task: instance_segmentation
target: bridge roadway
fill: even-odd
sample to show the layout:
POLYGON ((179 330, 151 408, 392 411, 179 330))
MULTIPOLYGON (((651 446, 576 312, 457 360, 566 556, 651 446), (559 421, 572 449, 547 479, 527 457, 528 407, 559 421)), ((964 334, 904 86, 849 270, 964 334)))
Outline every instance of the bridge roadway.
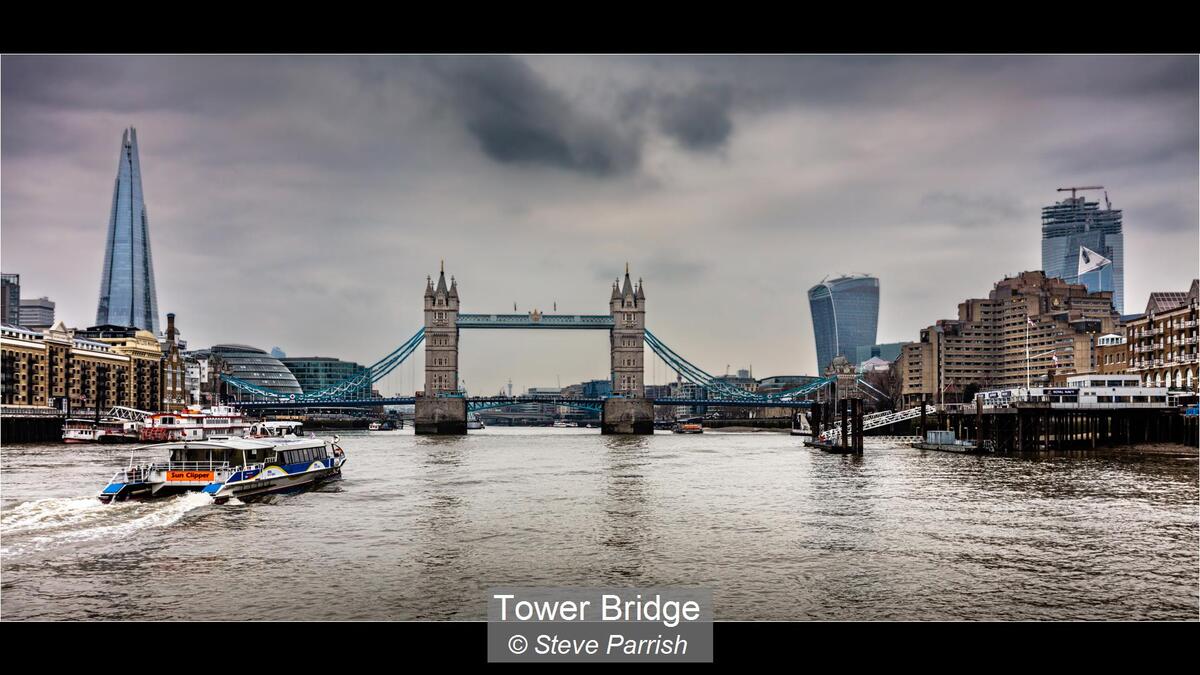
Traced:
MULTIPOLYGON (((259 401, 231 402, 230 405, 245 409, 320 408, 325 407, 374 407, 392 405, 414 405, 417 399, 413 397, 392 397, 387 398, 316 401, 259 401)), ((473 409, 506 407, 505 402, 511 405, 534 404, 559 405, 573 407, 601 408, 605 398, 555 397, 495 397, 466 397, 468 406, 473 409)), ((703 406, 726 407, 789 408, 809 408, 814 403, 808 400, 790 401, 766 401, 723 399, 660 398, 652 400, 655 406, 703 406)))

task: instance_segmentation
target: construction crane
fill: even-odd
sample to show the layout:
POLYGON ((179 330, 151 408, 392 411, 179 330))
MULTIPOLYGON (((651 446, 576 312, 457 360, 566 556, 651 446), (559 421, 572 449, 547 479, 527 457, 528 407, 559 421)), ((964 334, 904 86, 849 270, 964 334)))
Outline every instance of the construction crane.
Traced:
POLYGON ((1061 192, 1070 191, 1072 195, 1072 199, 1076 199, 1076 191, 1087 190, 1103 190, 1104 186, 1079 186, 1077 187, 1072 187, 1058 188, 1057 191, 1061 192))

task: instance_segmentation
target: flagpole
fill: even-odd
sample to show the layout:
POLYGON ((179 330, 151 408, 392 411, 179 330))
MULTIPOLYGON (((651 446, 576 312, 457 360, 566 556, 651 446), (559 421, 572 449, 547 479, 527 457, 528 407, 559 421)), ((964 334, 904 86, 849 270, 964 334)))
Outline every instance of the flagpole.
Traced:
POLYGON ((1027 316, 1027 321, 1025 327, 1025 349, 1026 371, 1026 388, 1027 390, 1031 387, 1030 366, 1029 335, 1029 330, 1031 319, 1027 316))

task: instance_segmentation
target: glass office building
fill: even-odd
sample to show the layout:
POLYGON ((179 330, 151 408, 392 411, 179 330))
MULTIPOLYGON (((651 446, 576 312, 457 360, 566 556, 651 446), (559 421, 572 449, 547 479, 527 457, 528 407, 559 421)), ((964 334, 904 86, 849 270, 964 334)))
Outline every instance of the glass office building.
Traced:
POLYGON ((850 359, 856 358, 858 348, 876 344, 879 303, 879 282, 877 278, 867 275, 852 275, 824 280, 811 288, 808 293, 816 345, 818 373, 823 373, 835 356, 842 355, 850 359))
POLYGON ((1122 211, 1112 209, 1109 203, 1102 211, 1098 202, 1088 202, 1082 197, 1072 197, 1042 209, 1042 266, 1046 276, 1061 278, 1070 283, 1080 283, 1086 285, 1089 291, 1112 291, 1114 309, 1123 314, 1123 244, 1122 211), (1078 275, 1081 246, 1111 260, 1110 264, 1082 275, 1078 275))
POLYGON ((0 274, 0 322, 11 325, 19 325, 21 287, 19 274, 5 274, 0 274))
POLYGON ((300 396, 304 391, 289 368, 265 351, 248 345, 232 344, 220 344, 205 350, 191 352, 187 355, 191 360, 208 362, 208 371, 213 379, 209 385, 211 391, 224 390, 228 398, 234 400, 255 400, 254 395, 231 386, 222 388, 217 379, 221 373, 228 374, 257 387, 279 394, 300 396))
POLYGON ((344 393, 343 398, 367 399, 371 397, 371 386, 370 368, 331 357, 285 357, 278 360, 292 372, 305 394, 311 394, 341 384, 347 380, 362 375, 361 385, 344 393))
POLYGON ((143 198, 136 130, 131 128, 124 131, 107 236, 96 325, 132 326, 158 334, 157 304, 148 228, 148 219, 143 198))

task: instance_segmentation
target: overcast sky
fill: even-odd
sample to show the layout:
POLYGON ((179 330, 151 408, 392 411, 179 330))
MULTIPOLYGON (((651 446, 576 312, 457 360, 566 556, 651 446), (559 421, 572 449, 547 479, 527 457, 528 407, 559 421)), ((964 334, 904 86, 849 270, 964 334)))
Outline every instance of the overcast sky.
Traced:
MULTIPOLYGON (((756 377, 815 372, 815 350, 806 290, 827 275, 865 271, 881 278, 880 342, 917 339, 919 328, 955 315, 958 301, 984 295, 1004 276, 1040 267, 1040 208, 1060 198, 1059 186, 1103 185, 1125 218, 1127 314, 1141 310, 1150 291, 1185 289, 1198 272, 1198 70, 1196 57, 77 57, 7 56, 2 58, 2 270, 21 275, 23 297, 49 296, 69 327, 93 324, 122 128, 137 127, 160 313, 173 311, 191 349, 229 341, 372 363, 418 330, 425 279, 444 257, 468 312, 530 311, 605 313, 612 280, 630 263, 633 276, 645 278, 649 328, 681 354, 714 374, 752 365, 756 377)), ((607 335, 603 332, 463 331, 462 376, 472 393, 491 393, 511 378, 516 390, 608 377, 607 335)), ((386 394, 420 388, 422 359, 382 383, 386 394)), ((647 364, 648 382, 673 379, 663 364, 647 364)))

